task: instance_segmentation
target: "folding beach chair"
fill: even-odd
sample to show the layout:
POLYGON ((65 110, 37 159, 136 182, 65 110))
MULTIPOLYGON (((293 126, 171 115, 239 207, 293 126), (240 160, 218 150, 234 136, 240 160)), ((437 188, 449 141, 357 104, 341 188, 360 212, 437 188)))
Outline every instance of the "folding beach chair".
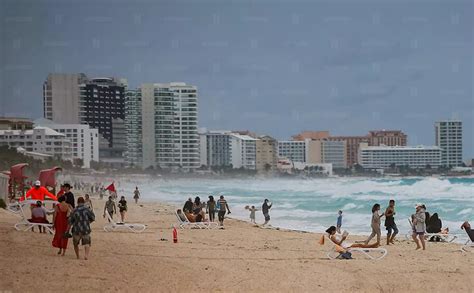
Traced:
MULTIPOLYGON (((457 237, 457 236, 452 234, 432 233, 426 233, 425 232, 424 237, 427 242, 431 237, 437 237, 441 240, 437 242, 447 242, 449 243, 454 241, 457 237)), ((412 232, 405 234, 406 239, 409 240, 412 238, 412 232)), ((412 222, 411 219, 407 219, 411 227, 412 226, 412 222)))
MULTIPOLYGON (((379 260, 384 258, 387 254, 387 250, 384 248, 345 248, 344 250, 352 253, 356 252, 361 253, 366 257, 372 260, 379 260)), ((340 257, 342 250, 341 252, 342 247, 335 245, 334 245, 331 250, 327 253, 328 258, 333 259, 337 259, 340 257)))
POLYGON ((177 218, 179 228, 183 229, 188 228, 208 229, 214 229, 219 227, 219 224, 215 222, 190 222, 184 214, 184 219, 181 218, 176 211, 175 214, 177 218))
POLYGON ((146 225, 142 224, 134 223, 133 224, 127 223, 118 223, 113 220, 108 211, 105 211, 105 212, 108 222, 103 228, 105 232, 110 232, 118 230, 128 230, 136 233, 140 233, 144 231, 146 229, 146 225))
POLYGON ((24 207, 30 204, 35 204, 36 202, 37 201, 26 200, 28 201, 19 202, 10 204, 8 209, 14 213, 19 215, 22 219, 14 225, 14 228, 18 231, 26 231, 31 230, 35 227, 43 227, 51 234, 53 234, 53 224, 47 223, 38 223, 30 222, 25 214, 24 209, 24 207))

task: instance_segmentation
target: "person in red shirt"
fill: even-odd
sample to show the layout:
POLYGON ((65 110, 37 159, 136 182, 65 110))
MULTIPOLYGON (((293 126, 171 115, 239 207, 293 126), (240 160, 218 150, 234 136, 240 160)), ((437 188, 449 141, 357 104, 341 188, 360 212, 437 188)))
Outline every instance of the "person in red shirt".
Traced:
POLYGON ((44 201, 45 197, 46 196, 54 200, 57 200, 57 197, 46 189, 45 187, 41 186, 41 181, 37 180, 34 185, 25 195, 25 196, 20 198, 20 202, 26 200, 29 196, 33 200, 40 201, 44 201))

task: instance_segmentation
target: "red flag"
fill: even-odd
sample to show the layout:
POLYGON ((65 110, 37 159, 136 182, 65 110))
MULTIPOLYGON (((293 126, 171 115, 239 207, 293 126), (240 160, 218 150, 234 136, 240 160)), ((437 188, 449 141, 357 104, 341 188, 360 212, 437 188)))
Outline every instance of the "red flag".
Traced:
POLYGON ((112 192, 116 192, 115 185, 114 187, 114 182, 113 182, 105 189, 111 191, 112 192))

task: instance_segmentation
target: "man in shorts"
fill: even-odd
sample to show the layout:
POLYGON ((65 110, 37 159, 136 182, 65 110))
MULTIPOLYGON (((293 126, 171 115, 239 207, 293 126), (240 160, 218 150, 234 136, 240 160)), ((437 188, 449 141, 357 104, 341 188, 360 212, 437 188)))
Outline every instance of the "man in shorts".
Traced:
POLYGON ((79 244, 80 242, 85 249, 85 260, 87 260, 89 256, 91 240, 90 232, 91 234, 90 223, 95 220, 95 216, 91 210, 84 205, 85 201, 83 197, 79 197, 77 201, 77 207, 72 213, 69 218, 69 225, 72 226, 72 235, 74 248, 76 255, 77 259, 79 259, 79 244))
POLYGON ((223 224, 226 212, 226 209, 228 214, 230 214, 231 213, 226 200, 225 200, 223 195, 221 195, 219 200, 218 201, 219 205, 218 218, 221 228, 223 228, 223 224))
POLYGON ((387 245, 394 244, 394 242, 395 238, 399 231, 395 222, 394 215, 396 214, 395 209, 395 202, 392 198, 389 202, 389 206, 386 208, 385 215, 385 225, 387 232, 387 245))

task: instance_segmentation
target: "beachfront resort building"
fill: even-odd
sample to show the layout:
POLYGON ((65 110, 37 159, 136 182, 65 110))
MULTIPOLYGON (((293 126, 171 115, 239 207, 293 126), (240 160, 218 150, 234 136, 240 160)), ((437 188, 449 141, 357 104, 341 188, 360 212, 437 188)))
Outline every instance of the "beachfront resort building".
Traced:
POLYGON ((366 143, 360 145, 359 152, 359 162, 362 167, 366 169, 386 169, 391 168, 394 166, 407 166, 411 168, 418 169, 426 168, 428 165, 432 168, 438 168, 441 164, 441 154, 442 150, 437 146, 370 146, 366 143))
POLYGON ((125 91, 127 87, 127 80, 113 77, 96 78, 90 79, 83 73, 71 74, 54 73, 48 75, 47 79, 43 85, 43 94, 44 118, 51 120, 56 123, 63 124, 86 124, 94 129, 98 129, 99 135, 99 146, 100 160, 113 166, 119 167, 124 165, 123 153, 125 150, 126 142, 124 121, 125 117, 125 91))
POLYGON ((314 140, 327 140, 332 141, 345 142, 346 154, 345 156, 346 160, 345 167, 351 167, 358 163, 358 155, 359 145, 362 143, 366 143, 370 146, 377 146, 381 145, 394 146, 405 146, 407 143, 407 135, 399 130, 375 130, 370 132, 364 136, 331 136, 328 131, 305 131, 299 134, 293 136, 293 140, 303 141, 307 139, 314 140))
POLYGON ((257 139, 248 135, 243 135, 235 133, 230 134, 231 154, 231 162, 232 166, 236 169, 241 168, 252 170, 256 170, 256 143, 257 139))
POLYGON ((308 138, 303 141, 278 141, 278 153, 280 158, 286 158, 294 162, 312 164, 332 164, 334 169, 346 167, 346 141, 334 141, 326 139, 317 139, 313 140, 308 138))
POLYGON ((43 154, 45 155, 64 160, 73 160, 72 154, 71 141, 67 138, 65 134, 56 131, 48 127, 37 126, 32 129, 26 130, 0 130, 0 146, 6 146, 17 149, 19 148, 31 153, 43 154))
POLYGON ((277 169, 278 159, 278 141, 272 137, 267 135, 259 136, 256 142, 256 170, 259 172, 265 172, 274 171, 277 169))
POLYGON ((228 167, 232 166, 231 139, 232 141, 231 134, 233 132, 224 130, 225 131, 204 131, 200 133, 200 158, 201 165, 211 167, 215 166, 224 167, 228 167))
POLYGON ((81 124, 63 124, 55 123, 47 119, 42 118, 34 121, 35 126, 40 126, 47 127, 65 135, 70 140, 71 144, 72 158, 75 159, 81 160, 83 167, 90 168, 90 164, 92 161, 99 162, 99 137, 97 129, 92 129, 89 125, 81 124))
POLYGON ((125 122, 127 151, 126 159, 129 164, 143 167, 141 168, 157 167, 171 169, 182 169, 187 171, 200 168, 199 137, 197 125, 198 96, 196 87, 182 82, 142 84, 138 89, 126 91, 126 117, 125 122))
POLYGON ((436 146, 440 147, 442 152, 441 157, 441 166, 452 167, 461 166, 463 163, 462 129, 462 122, 458 120, 447 120, 435 122, 435 142, 436 146))

